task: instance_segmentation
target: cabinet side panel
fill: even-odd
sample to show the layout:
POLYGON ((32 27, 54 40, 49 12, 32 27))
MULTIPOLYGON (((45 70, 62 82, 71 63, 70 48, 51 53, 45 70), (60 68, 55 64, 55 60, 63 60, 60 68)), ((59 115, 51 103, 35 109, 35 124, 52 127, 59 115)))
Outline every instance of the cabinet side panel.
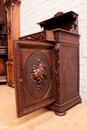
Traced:
POLYGON ((73 46, 65 44, 61 44, 61 70, 60 79, 61 95, 61 102, 64 103, 76 97, 77 95, 78 97, 79 91, 79 52, 78 45, 73 45, 73 46))

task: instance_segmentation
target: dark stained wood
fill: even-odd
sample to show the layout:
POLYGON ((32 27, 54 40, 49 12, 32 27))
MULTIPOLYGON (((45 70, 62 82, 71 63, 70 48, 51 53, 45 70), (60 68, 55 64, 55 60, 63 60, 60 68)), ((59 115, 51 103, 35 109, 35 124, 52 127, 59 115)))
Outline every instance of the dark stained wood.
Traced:
POLYGON ((50 109, 54 110, 57 115, 65 115, 67 110, 74 106, 75 105, 81 102, 81 99, 79 93, 79 42, 78 27, 78 23, 74 23, 78 20, 78 15, 71 11, 69 12, 64 14, 61 12, 57 13, 52 19, 41 22, 39 24, 44 27, 44 30, 40 32, 33 34, 25 36, 19 38, 19 40, 14 41, 14 68, 15 86, 16 100, 17 112, 17 116, 20 117, 43 107, 47 107, 50 109), (73 29, 71 29, 71 22, 73 26, 73 29), (70 23, 70 26, 67 25, 70 23), (63 20, 62 22, 60 21, 63 20))
MULTIPOLYGON (((65 113, 67 109, 71 108, 72 106, 76 105, 76 104, 81 102, 81 99, 79 95, 79 45, 78 41, 80 36, 72 33, 67 32, 63 30, 57 30, 56 33, 58 32, 59 36, 59 41, 57 38, 57 42, 54 47, 55 59, 55 71, 56 93, 56 103, 53 104, 48 107, 56 111, 57 114, 61 115, 65 113), (67 34, 69 33, 69 35, 67 34)), ((55 35, 55 30, 54 33, 55 35)), ((56 35, 55 38, 56 40, 56 35)))
POLYGON ((14 70, 15 78, 15 86, 17 97, 16 96, 17 104, 17 111, 18 117, 22 116, 33 111, 46 106, 54 102, 55 100, 53 94, 53 76, 52 72, 53 68, 52 65, 53 53, 52 54, 53 50, 54 44, 48 42, 44 42, 30 41, 31 42, 23 41, 15 41, 14 46, 14 70))
POLYGON ((78 32, 78 16, 75 12, 71 11, 66 13, 60 12, 58 12, 58 13, 54 15, 54 17, 44 21, 38 23, 41 27, 42 28, 43 26, 44 30, 50 30, 58 28, 64 29, 72 32, 78 32))

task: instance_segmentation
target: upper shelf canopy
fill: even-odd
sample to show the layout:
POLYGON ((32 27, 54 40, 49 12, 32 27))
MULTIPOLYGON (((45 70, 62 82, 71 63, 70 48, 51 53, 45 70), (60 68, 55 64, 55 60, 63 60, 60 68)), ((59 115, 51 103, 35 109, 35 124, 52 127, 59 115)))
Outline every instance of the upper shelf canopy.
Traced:
POLYGON ((71 11, 66 13, 60 12, 59 12, 54 15, 54 17, 44 21, 38 23, 41 27, 42 28, 43 26, 44 30, 51 30, 59 28, 67 30, 73 32, 78 32, 78 14, 74 13, 76 12, 71 11))

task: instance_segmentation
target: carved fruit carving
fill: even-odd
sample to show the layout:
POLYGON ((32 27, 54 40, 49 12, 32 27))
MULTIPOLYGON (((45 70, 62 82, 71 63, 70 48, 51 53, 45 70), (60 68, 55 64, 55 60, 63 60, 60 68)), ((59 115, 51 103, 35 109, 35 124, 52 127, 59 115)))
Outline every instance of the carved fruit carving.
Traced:
POLYGON ((43 84, 46 84, 47 80, 46 66, 47 65, 44 65, 41 61, 40 63, 40 59, 38 59, 36 63, 35 62, 35 66, 34 64, 33 66, 31 74, 31 77, 30 77, 32 81, 36 84, 37 89, 40 90, 41 89, 43 84))

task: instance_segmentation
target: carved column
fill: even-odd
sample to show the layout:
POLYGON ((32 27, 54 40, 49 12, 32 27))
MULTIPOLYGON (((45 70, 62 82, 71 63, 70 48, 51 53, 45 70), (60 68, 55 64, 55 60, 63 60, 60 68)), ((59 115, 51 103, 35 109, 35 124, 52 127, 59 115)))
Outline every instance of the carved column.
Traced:
POLYGON ((8 85, 12 87, 14 87, 14 72, 13 57, 13 42, 14 40, 19 38, 20 34, 20 5, 21 1, 19 0, 4 0, 4 4, 6 5, 7 9, 7 20, 8 34, 8 56, 7 67, 7 71, 8 85))

